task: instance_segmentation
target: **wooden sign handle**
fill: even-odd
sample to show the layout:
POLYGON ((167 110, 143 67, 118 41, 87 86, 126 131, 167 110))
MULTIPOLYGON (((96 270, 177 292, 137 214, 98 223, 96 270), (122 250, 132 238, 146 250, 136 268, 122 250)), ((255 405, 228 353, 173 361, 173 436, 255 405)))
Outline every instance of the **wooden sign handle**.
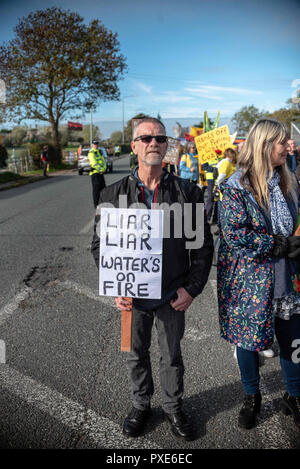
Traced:
POLYGON ((132 348, 132 298, 126 298, 130 303, 130 310, 122 310, 121 313, 121 351, 126 352, 130 352, 132 348))

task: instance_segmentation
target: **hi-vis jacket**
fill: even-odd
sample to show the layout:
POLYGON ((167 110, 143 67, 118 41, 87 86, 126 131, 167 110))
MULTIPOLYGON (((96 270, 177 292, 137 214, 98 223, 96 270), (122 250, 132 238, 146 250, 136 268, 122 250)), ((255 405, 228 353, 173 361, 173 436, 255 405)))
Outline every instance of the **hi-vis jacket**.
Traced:
POLYGON ((89 161, 92 169, 89 174, 90 175, 97 173, 101 174, 105 172, 106 170, 106 163, 104 158, 99 149, 94 149, 94 148, 89 151, 88 156, 89 161))
POLYGON ((211 159, 206 163, 202 165, 202 167, 205 171, 206 176, 206 180, 214 180, 214 168, 216 168, 219 161, 217 157, 215 157, 211 159))

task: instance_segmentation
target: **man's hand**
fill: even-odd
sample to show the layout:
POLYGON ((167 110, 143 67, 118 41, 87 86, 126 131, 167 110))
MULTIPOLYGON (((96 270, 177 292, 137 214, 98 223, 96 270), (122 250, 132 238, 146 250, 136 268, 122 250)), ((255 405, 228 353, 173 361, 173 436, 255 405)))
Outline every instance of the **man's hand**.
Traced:
POLYGON ((177 290, 177 298, 176 300, 172 300, 171 299, 170 304, 175 310, 180 311, 186 311, 193 301, 195 299, 182 287, 177 290))
POLYGON ((117 308, 121 311, 125 310, 130 311, 131 307, 131 301, 127 301, 129 300, 125 297, 116 297, 114 298, 117 308))

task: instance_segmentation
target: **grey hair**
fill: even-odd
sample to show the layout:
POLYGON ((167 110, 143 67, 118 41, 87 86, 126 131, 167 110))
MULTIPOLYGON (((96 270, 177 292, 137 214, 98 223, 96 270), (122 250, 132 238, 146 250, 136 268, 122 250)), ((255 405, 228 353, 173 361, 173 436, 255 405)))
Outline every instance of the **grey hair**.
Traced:
POLYGON ((163 129, 165 134, 166 134, 166 130, 164 125, 159 119, 150 117, 147 117, 140 119, 138 123, 134 129, 133 136, 133 140, 136 138, 137 134, 137 130, 141 124, 148 123, 152 123, 160 125, 163 129))

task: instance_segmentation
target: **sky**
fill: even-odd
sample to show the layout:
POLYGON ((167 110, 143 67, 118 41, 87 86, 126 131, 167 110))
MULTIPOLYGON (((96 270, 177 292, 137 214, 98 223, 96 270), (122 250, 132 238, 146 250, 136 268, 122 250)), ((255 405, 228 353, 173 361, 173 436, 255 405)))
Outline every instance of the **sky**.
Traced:
POLYGON ((93 122, 110 121, 122 121, 124 109, 124 122, 140 112, 154 116, 160 115, 164 119, 196 118, 195 124, 203 119, 204 110, 213 120, 219 110, 222 118, 229 119, 244 106, 254 105, 260 110, 272 111, 284 107, 295 91, 295 82, 300 82, 300 0, 96 0, 26 0, 0 0, 0 44, 14 38, 14 28, 18 20, 31 12, 53 6, 78 12, 87 24, 95 18, 100 19, 107 28, 118 34, 121 52, 126 58, 128 70, 119 84, 121 98, 119 102, 100 103, 93 117, 93 122))

